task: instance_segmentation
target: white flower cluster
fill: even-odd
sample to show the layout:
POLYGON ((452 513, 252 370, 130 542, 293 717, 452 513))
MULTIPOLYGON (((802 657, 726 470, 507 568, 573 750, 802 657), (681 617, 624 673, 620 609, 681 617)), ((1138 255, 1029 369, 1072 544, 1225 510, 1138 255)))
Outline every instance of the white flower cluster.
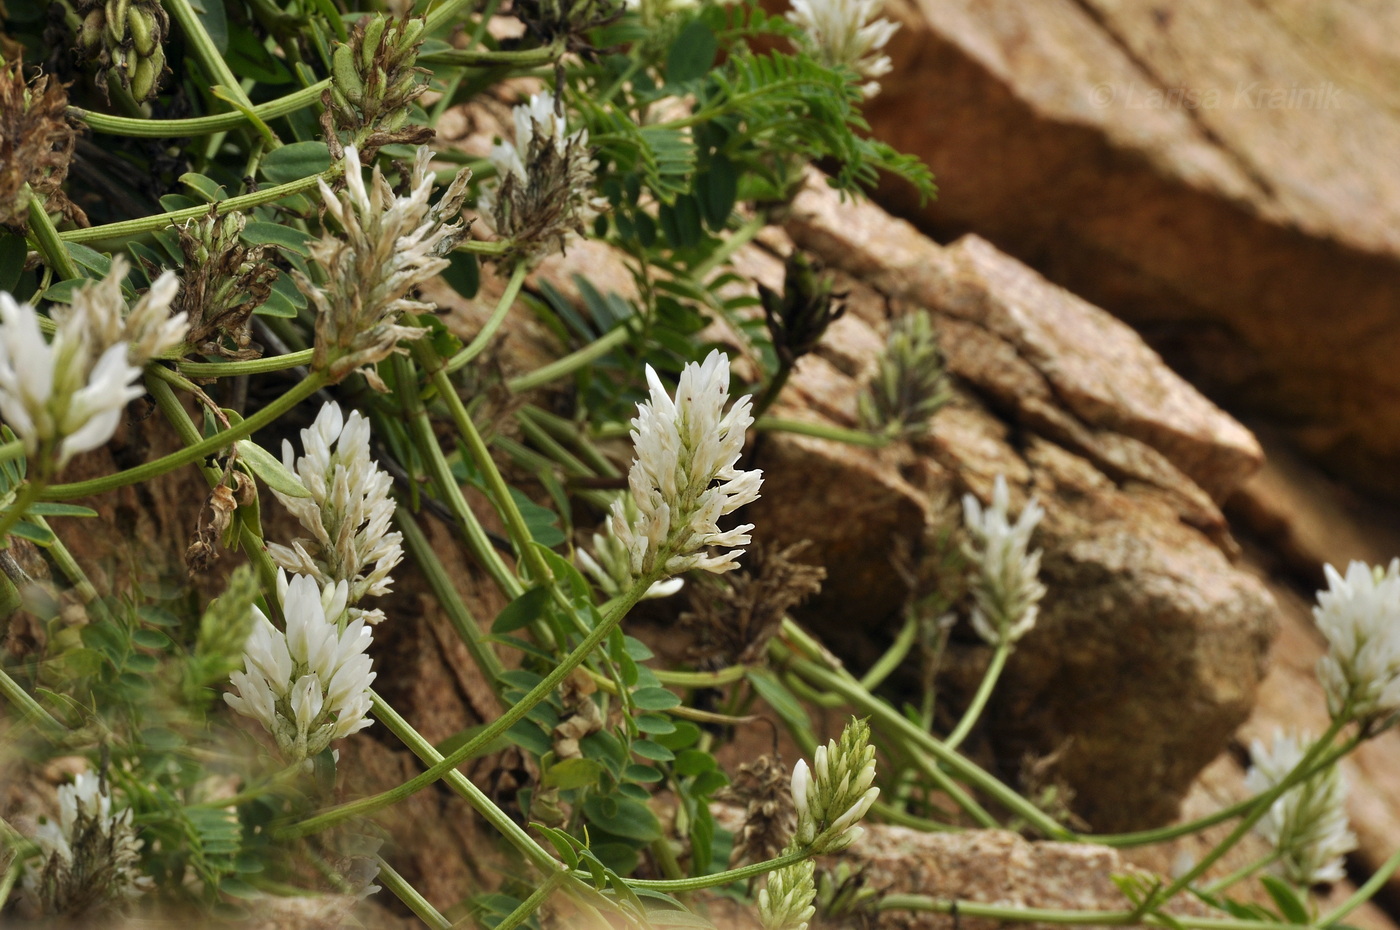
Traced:
POLYGON ((139 896, 151 882, 136 867, 142 842, 137 839, 129 808, 113 814, 112 800, 98 776, 88 772, 78 773, 73 783, 58 788, 59 820, 41 822, 33 839, 41 854, 36 864, 31 863, 24 872, 23 885, 28 908, 42 915, 75 917, 102 910, 106 905, 139 896))
POLYGON ((760 920, 765 930, 806 930, 815 912, 815 864, 810 858, 782 868, 769 874, 764 888, 759 891, 757 902, 760 920))
MULTIPOLYGON (((630 548, 618 537, 612 521, 608 520, 597 533, 592 534, 593 554, 582 548, 576 549, 575 555, 578 566, 592 576, 601 591, 609 597, 618 597, 629 587, 634 578, 630 548)), ((669 596, 678 592, 684 585, 684 579, 672 578, 653 583, 642 599, 655 599, 669 596)), ((623 496, 622 501, 625 522, 631 523, 637 520, 636 506, 629 496, 623 496)))
POLYGON ((462 224, 449 222, 460 213, 471 171, 460 171, 436 206, 428 203, 434 188, 434 173, 428 168, 432 152, 425 146, 418 148, 408 180, 409 193, 396 197, 377 165, 366 188, 358 155, 353 146, 346 149, 344 161, 346 190, 337 196, 324 181, 318 182, 326 210, 344 230, 339 236, 328 229, 310 248, 311 257, 325 272, 325 285, 317 285, 298 271, 292 271, 297 284, 317 309, 314 367, 327 372, 335 382, 359 369, 378 391, 386 388, 369 367, 393 353, 400 340, 421 338, 425 329, 397 325, 402 313, 432 311, 433 305, 408 298, 409 292, 449 266, 447 256, 466 233, 462 224))
MULTIPOLYGON (((1255 826, 1256 831, 1273 845, 1281 855, 1277 868, 1289 882, 1302 887, 1338 881, 1345 877, 1344 856, 1357 847, 1357 836, 1350 830, 1346 809, 1347 785, 1338 767, 1334 765, 1286 791, 1255 826)), ((1305 757, 1309 740, 1276 731, 1272 747, 1266 750, 1258 740, 1251 744, 1252 765, 1246 776, 1245 786, 1257 795, 1279 785, 1305 757)))
POLYGON ((588 225, 608 204, 592 194, 597 163, 590 155, 586 128, 569 135, 561 104, 552 93, 542 92, 514 109, 515 141, 495 143, 489 156, 498 178, 483 188, 478 203, 478 210, 497 234, 512 241, 512 250, 525 260, 534 261, 564 249, 570 235, 584 235, 588 225))
MULTIPOLYGON (((312 534, 312 538, 294 540, 291 547, 269 542, 267 551, 276 563, 290 572, 311 576, 324 585, 344 581, 348 583, 348 601, 353 610, 363 597, 387 594, 393 581, 389 574, 403 558, 401 533, 389 530, 396 506, 389 494, 393 479, 370 456, 370 422, 356 410, 345 416, 337 403, 327 401, 310 427, 300 431, 305 454, 295 458, 291 443, 284 440, 283 463, 297 478, 309 497, 294 497, 272 489, 275 496, 312 534)), ((382 610, 362 612, 367 622, 376 623, 383 619, 382 610)))
POLYGON ((1041 551, 1028 552, 1031 536, 1045 513, 1032 497, 1014 524, 1009 517, 1009 492, 1004 476, 995 479, 992 506, 985 510, 974 495, 966 494, 963 499, 965 523, 972 540, 964 548, 964 553, 978 571, 972 586, 975 604, 971 620, 975 629, 988 644, 1014 643, 1034 626, 1045 589, 1038 579, 1041 551))
POLYGON ((1317 672, 1327 694, 1330 713, 1336 718, 1345 714, 1366 724, 1381 723, 1400 710, 1400 560, 1393 560, 1384 571, 1353 560, 1344 576, 1330 565, 1324 566, 1329 588, 1318 593, 1313 613, 1317 626, 1329 643, 1328 653, 1319 661, 1317 672))
POLYGON ((614 502, 611 519, 614 532, 629 549, 633 574, 671 576, 696 568, 719 573, 737 568, 738 547, 750 543, 749 523, 721 532, 717 520, 758 498, 762 480, 762 471, 736 469, 747 429, 752 423, 750 396, 743 396, 725 413, 729 397, 729 359, 717 349, 702 364, 688 363, 681 374, 674 402, 650 366, 645 370, 650 390, 650 401, 639 404, 631 435, 637 454, 629 472, 629 486, 639 516, 629 520, 623 502, 614 502), (715 556, 707 553, 709 547, 727 550, 715 556))
POLYGON ((878 79, 891 71, 891 60, 879 52, 898 29, 898 24, 888 20, 876 18, 883 7, 883 0, 792 0, 792 8, 787 14, 787 19, 804 30, 807 49, 827 67, 847 66, 868 83, 862 84, 862 91, 867 98, 875 96, 879 91, 878 79))
POLYGON ((163 273, 127 315, 120 285, 128 270, 127 262, 118 256, 105 280, 86 284, 77 290, 70 306, 55 305, 51 312, 56 329, 51 343, 45 340, 36 310, 29 304, 16 302, 9 293, 0 293, 0 415, 22 441, 34 468, 59 470, 76 454, 98 448, 112 438, 125 405, 145 392, 138 384, 142 364, 182 342, 186 328, 186 315, 171 316, 168 311, 180 285, 172 272, 163 273))
POLYGON ((791 787, 798 823, 793 843, 796 849, 821 854, 836 852, 856 841, 864 833, 859 823, 879 795, 879 787, 873 787, 875 772, 874 748, 869 745, 870 728, 864 720, 851 719, 839 739, 817 748, 810 770, 805 760, 799 760, 793 771, 791 787))
POLYGON ((258 720, 274 737, 281 751, 293 762, 317 755, 333 741, 370 727, 371 685, 375 677, 367 651, 373 635, 362 617, 351 621, 342 628, 338 623, 346 611, 348 587, 344 580, 321 588, 313 577, 295 574, 289 581, 279 572, 279 593, 286 622, 286 633, 280 631, 254 606, 254 629, 245 647, 245 670, 229 676, 239 694, 224 694, 226 702, 238 713, 258 720))

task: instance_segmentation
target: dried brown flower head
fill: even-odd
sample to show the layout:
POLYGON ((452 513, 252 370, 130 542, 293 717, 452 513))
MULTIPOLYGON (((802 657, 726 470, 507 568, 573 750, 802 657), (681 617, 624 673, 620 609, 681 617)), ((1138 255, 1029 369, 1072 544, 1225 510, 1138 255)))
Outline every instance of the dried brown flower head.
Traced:
POLYGON ((180 246, 185 258, 182 286, 174 309, 186 311, 192 323, 187 339, 200 353, 232 359, 258 358, 263 350, 251 340, 251 318, 254 311, 268 300, 272 286, 280 272, 271 264, 268 246, 245 247, 240 240, 247 218, 238 212, 219 216, 212 205, 209 215, 178 228, 180 246))
POLYGON ((790 787, 790 771, 779 761, 766 753, 750 763, 742 764, 732 783, 716 794, 716 799, 744 805, 745 809, 745 822, 735 836, 730 866, 734 867, 775 858, 783 853, 797 826, 796 813, 790 787))
POLYGON ((697 633, 696 659, 718 667, 734 664, 749 664, 758 660, 787 612, 820 590, 826 571, 823 567, 795 561, 795 556, 810 544, 805 541, 777 550, 757 544, 748 550, 749 570, 728 573, 710 584, 693 584, 688 587, 691 611, 681 616, 681 623, 697 633))
POLYGON ((582 55, 590 60, 596 58, 597 51, 587 39, 587 32, 614 22, 621 17, 627 5, 619 0, 514 0, 511 11, 525 26, 530 33, 543 43, 561 41, 565 49, 582 55))
POLYGON ((46 209, 58 210, 81 225, 86 225, 86 217, 61 191, 73 158, 78 124, 68 117, 66 88, 49 75, 36 74, 32 81, 25 81, 22 60, 0 65, 0 225, 23 228, 28 204, 24 189, 26 184, 46 203, 46 209))
POLYGON ((845 313, 844 293, 834 292, 834 278, 821 274, 821 266, 796 249, 786 261, 784 289, 781 294, 759 284, 758 289, 775 352, 784 364, 791 365, 799 358, 815 349, 829 326, 845 313))

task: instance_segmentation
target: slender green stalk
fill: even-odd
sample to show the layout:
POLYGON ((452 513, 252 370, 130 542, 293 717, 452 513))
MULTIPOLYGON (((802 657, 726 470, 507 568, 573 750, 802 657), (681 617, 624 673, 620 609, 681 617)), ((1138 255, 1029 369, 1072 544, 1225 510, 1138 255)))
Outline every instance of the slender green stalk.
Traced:
POLYGON ((436 930, 451 930, 453 925, 409 883, 381 857, 378 860, 380 869, 377 880, 401 901, 423 922, 436 930))
POLYGON ((441 370, 449 374, 462 368, 484 351, 506 318, 520 292, 527 270, 527 263, 519 260, 515 266, 499 301, 485 325, 468 346, 458 352, 442 366, 441 370))
POLYGON ((9 533, 34 502, 39 499, 45 487, 42 481, 35 479, 31 479, 22 486, 15 499, 6 510, 0 513, 0 546, 7 545, 6 540, 9 533))
POLYGON ((807 851, 800 851, 785 854, 773 859, 708 875, 681 879, 649 880, 629 879, 628 883, 633 889, 641 888, 673 894, 688 892, 725 885, 767 873, 791 865, 799 863, 810 857, 811 853, 807 851))
POLYGON ((405 546, 426 578, 436 598, 461 638, 476 664, 494 688, 505 670, 490 644, 484 641, 479 625, 459 596, 444 566, 414 518, 400 500, 395 515, 395 524, 403 535, 405 546))
MULTIPOLYGON (((1074 835, 1009 787, 958 753, 947 749, 942 742, 911 722, 885 702, 873 696, 849 675, 830 670, 814 661, 794 657, 789 665, 809 681, 844 697, 855 707, 881 724, 887 737, 899 736, 928 753, 957 778, 981 790, 1042 834, 1052 839, 1073 840, 1074 835)), ((794 623, 784 620, 784 635, 808 638, 794 623)))
POLYGON ((229 198, 212 205, 207 204, 136 219, 63 232, 59 234, 63 241, 83 243, 110 240, 123 242, 135 235, 157 231, 187 220, 208 216, 212 206, 218 215, 242 211, 314 189, 320 179, 330 180, 340 174, 341 168, 334 164, 327 171, 282 184, 264 188, 252 193, 229 198))
POLYGON ((890 439, 886 436, 824 424, 765 416, 756 421, 754 428, 761 431, 780 432, 788 432, 860 446, 877 448, 889 445, 890 439))
POLYGON ((0 668, 0 694, 24 716, 37 726, 48 738, 55 741, 67 735, 67 728, 47 711, 12 678, 4 670, 0 668))
MULTIPOLYGON (((187 138, 235 129, 249 121, 245 113, 236 111, 182 119, 151 119, 122 117, 98 113, 70 106, 68 113, 96 132, 136 138, 187 138)), ((327 78, 280 98, 251 107, 251 112, 263 121, 280 117, 312 105, 319 100, 322 92, 331 86, 331 79, 327 78)))
POLYGON ((1227 836, 1189 870, 1150 896, 1147 903, 1148 907, 1167 900, 1185 888, 1202 875, 1242 839, 1269 810, 1273 803, 1286 792, 1304 779, 1312 764, 1324 752, 1346 724, 1348 715, 1342 714, 1335 719, 1319 740, 1312 745, 1289 774, 1273 787, 1255 798, 1253 807, 1227 836))
POLYGON ((724 240, 723 244, 698 265, 691 270, 690 277, 697 282, 701 282, 713 271, 729 260, 732 255, 749 242, 768 224, 762 213, 757 213, 745 221, 734 233, 724 240))
MULTIPOLYGON (((221 85, 228 97, 250 110, 254 109, 253 104, 244 91, 239 80, 233 73, 188 0, 164 0, 164 5, 179 24, 197 59, 204 68, 212 84, 221 85)), ((275 147, 278 143, 275 136, 268 135, 268 140, 275 147)))
POLYGON ((885 896, 877 905, 878 911, 913 910, 955 915, 966 918, 982 918, 1010 923, 1040 923, 1066 925, 1116 925, 1143 924, 1151 926, 1200 930, 1315 930, 1320 925, 1299 924, 1228 918, 1197 917, 1184 914, 1173 914, 1169 917, 1155 914, 1140 914, 1137 910, 1111 911, 1070 910, 992 905, 958 899, 936 899, 930 896, 915 894, 894 894, 885 896))
POLYGON ((1282 858, 1284 851, 1276 849, 1268 854, 1224 876, 1205 885, 1202 891, 1210 895, 1217 895, 1238 883, 1248 878, 1282 858))
POLYGON ((691 672, 655 670, 654 673, 661 684, 689 688, 710 688, 732 683, 741 680, 747 675, 749 668, 743 665, 733 665, 714 672, 691 672))
POLYGON ((625 594, 615 602, 608 614, 544 679, 494 721, 441 761, 409 781, 379 794, 342 805, 276 831, 278 837, 289 838, 311 834, 353 817, 369 815, 406 798, 434 783, 502 735, 551 694, 573 670, 583 663, 597 646, 606 639, 657 578, 653 574, 639 578, 625 594))
POLYGON ((1330 927, 1345 919, 1354 910, 1369 900, 1385 885, 1400 866, 1400 850, 1390 856, 1354 893, 1334 909, 1316 921, 1319 926, 1330 927))
MULTIPOLYGON (((495 930, 512 930, 527 920, 545 901, 553 892, 566 874, 562 872, 554 872, 516 908, 492 929, 495 930)), ((458 924, 462 927, 470 926, 470 916, 458 924)))
POLYGON ((21 196, 28 195, 27 210, 30 230, 34 236, 38 249, 47 265, 64 280, 82 277, 81 273, 61 241, 61 235, 56 229, 48 215, 41 199, 26 182, 21 196))
POLYGON ((563 51, 562 43, 555 42, 548 45, 530 49, 500 50, 446 49, 421 55, 418 59, 419 63, 431 65, 446 65, 464 67, 483 67, 507 65, 519 67, 550 63, 559 58, 563 51))
POLYGON ((196 444, 141 465, 102 477, 74 483, 51 485, 42 493, 41 500, 65 500, 101 493, 147 480, 187 464, 196 462, 208 455, 214 453, 272 423, 286 412, 321 388, 328 381, 324 373, 314 372, 286 393, 238 424, 196 444))
POLYGON ((630 334, 626 326, 618 326, 579 350, 564 356, 531 372, 508 381, 507 386, 512 393, 518 394, 538 388, 567 376, 597 360, 619 346, 626 343, 630 334))
POLYGON ((415 387, 416 379, 408 360, 396 355, 392 360, 400 388, 398 392, 410 430, 415 439, 415 445, 423 459, 445 502, 456 518, 468 548, 508 599, 513 600, 524 592, 524 587, 497 552, 466 500, 440 447, 421 397, 415 387))
POLYGON ((312 361, 314 349, 310 348, 281 355, 241 361, 217 362, 201 362, 181 360, 177 364, 180 372, 191 377, 206 378, 227 377, 274 372, 307 365, 312 361))
POLYGON ((895 640, 887 650, 870 668, 860 680, 860 686, 871 692, 882 683, 903 661, 917 639, 919 625, 917 616, 911 611, 895 640))
POLYGON ((538 427, 559 441, 570 443, 580 459, 598 475, 613 478, 621 477, 623 473, 613 462, 601 453, 576 423, 532 405, 525 405, 520 412, 521 418, 538 427))
POLYGON ((449 413, 474 462, 484 478, 498 511, 507 525, 519 559, 529 570, 531 577, 537 582, 550 583, 554 576, 533 542, 533 537, 509 488, 491 456, 490 451, 463 404, 445 368, 438 364, 431 347, 425 340, 415 344, 415 351, 424 367, 431 372, 431 381, 448 408, 449 413))
POLYGON ((954 729, 944 740, 944 745, 950 750, 955 750, 968 735, 980 716, 1004 668, 1011 649, 1010 641, 1004 639, 995 649, 987 669, 972 700, 954 729))
POLYGON ((24 456, 24 441, 20 439, 17 439, 0 445, 0 463, 7 462, 24 456))
MULTIPOLYGON (((561 872, 560 863, 531 837, 468 779, 454 767, 442 779, 527 858, 549 876, 561 872)), ((372 693, 375 717, 382 722, 424 763, 434 767, 443 761, 443 755, 386 702, 376 693, 372 693)))
MULTIPOLYGON (((47 550, 49 556, 73 585, 85 607, 89 608, 101 619, 110 619, 110 613, 88 576, 59 537, 55 533, 54 540, 47 550)), ((41 529, 52 531, 44 517, 34 514, 31 518, 41 529)))

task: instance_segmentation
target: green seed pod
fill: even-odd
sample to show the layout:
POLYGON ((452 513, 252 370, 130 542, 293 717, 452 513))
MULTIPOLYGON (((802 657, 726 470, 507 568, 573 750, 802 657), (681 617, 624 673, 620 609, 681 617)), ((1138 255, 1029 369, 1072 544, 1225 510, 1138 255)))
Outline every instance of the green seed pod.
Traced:
POLYGON ((159 75, 159 71, 153 58, 136 59, 134 67, 130 69, 130 90, 137 101, 143 101, 149 99, 154 93, 159 75))
POLYGON ((397 44, 398 48, 408 50, 418 43, 426 25, 425 19, 420 18, 409 19, 404 25, 403 33, 397 44))
POLYGON ((140 56, 145 57, 152 55, 159 44, 159 25, 154 15, 144 8, 134 6, 129 10, 128 26, 135 50, 140 56))
POLYGON ((127 22, 130 8, 130 0, 107 0, 106 7, 106 38, 109 45, 114 49, 122 44, 126 39, 127 22))
POLYGON ((344 95, 352 101, 358 102, 364 95, 364 85, 357 70, 353 52, 349 45, 341 44, 334 49, 332 56, 332 73, 334 80, 334 86, 341 90, 344 95))
POLYGON ((91 10, 84 19, 78 34, 78 46, 87 56, 95 56, 103 47, 106 16, 104 8, 98 7, 91 10))
POLYGON ((367 71, 373 66, 375 57, 382 37, 388 24, 388 20, 381 15, 376 15, 367 23, 360 45, 361 68, 367 71))

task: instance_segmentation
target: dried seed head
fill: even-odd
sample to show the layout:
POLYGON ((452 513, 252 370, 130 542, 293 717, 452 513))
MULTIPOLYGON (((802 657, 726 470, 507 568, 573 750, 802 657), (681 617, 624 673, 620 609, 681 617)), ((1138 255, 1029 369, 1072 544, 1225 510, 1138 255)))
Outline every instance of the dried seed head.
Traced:
POLYGON ((252 359, 261 355, 261 349, 251 341, 251 320, 253 312, 267 301, 280 272, 271 262, 271 248, 264 245, 249 247, 242 244, 241 237, 247 221, 244 213, 219 214, 211 205, 210 214, 198 220, 192 220, 177 229, 181 249, 184 255, 183 278, 176 308, 185 312, 192 322, 187 340, 202 354, 234 359, 252 359))
POLYGON ((566 50, 579 54, 592 61, 598 52, 589 42, 587 34, 596 28, 610 24, 620 18, 627 6, 620 0, 516 0, 511 11, 525 26, 529 32, 543 43, 561 41, 566 50))
POLYGON ((537 261, 554 252, 563 251, 569 235, 584 235, 589 224, 607 205, 605 200, 592 196, 597 163, 592 159, 586 129, 568 135, 562 102, 547 92, 532 96, 528 103, 514 107, 515 143, 496 143, 490 157, 498 175, 495 182, 484 187, 478 202, 478 210, 498 235, 511 241, 507 260, 537 261))
POLYGON ((742 805, 745 809, 745 823, 735 836, 730 863, 731 868, 775 858, 783 852, 796 828, 796 812, 789 787, 789 773, 771 756, 763 755, 753 762, 742 764, 733 782, 716 795, 716 799, 742 805))
POLYGON ((730 573, 708 584, 696 583, 688 591, 691 611, 682 615, 681 624, 696 631, 695 658, 704 664, 713 667, 759 662, 786 613, 820 590, 827 571, 822 567, 797 561, 796 556, 810 544, 804 541, 780 550, 754 544, 749 551, 749 569, 730 573))
POLYGON ((169 18, 161 4, 155 0, 78 0, 76 5, 79 18, 78 50, 96 69, 96 85, 104 91, 109 72, 115 72, 123 86, 141 103, 158 95, 161 80, 169 71, 163 45, 169 30, 169 18))
POLYGON ((768 329, 778 358, 786 365, 790 365, 817 346, 830 324, 841 317, 845 311, 844 294, 834 293, 834 278, 828 275, 819 275, 819 268, 804 253, 794 250, 786 261, 784 291, 781 295, 760 284, 758 288, 768 329))
POLYGON ((27 184, 48 210, 59 210, 75 220, 82 216, 82 212, 69 202, 61 190, 73 157, 78 124, 68 116, 66 88, 50 76, 37 73, 30 82, 25 80, 22 60, 0 64, 0 225, 25 228, 28 203, 23 189, 27 184))

